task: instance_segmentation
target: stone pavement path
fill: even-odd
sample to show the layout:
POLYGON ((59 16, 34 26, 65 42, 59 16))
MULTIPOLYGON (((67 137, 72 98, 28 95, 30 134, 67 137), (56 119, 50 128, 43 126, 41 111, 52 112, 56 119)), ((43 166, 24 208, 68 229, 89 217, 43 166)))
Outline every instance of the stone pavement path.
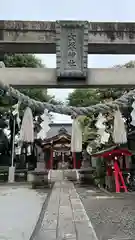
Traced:
POLYGON ((34 240, 69 240, 98 240, 96 236, 95 232, 84 209, 83 205, 76 190, 72 182, 64 181, 66 182, 56 182, 53 188, 52 193, 50 197, 48 205, 46 210, 41 224, 33 239, 34 240))

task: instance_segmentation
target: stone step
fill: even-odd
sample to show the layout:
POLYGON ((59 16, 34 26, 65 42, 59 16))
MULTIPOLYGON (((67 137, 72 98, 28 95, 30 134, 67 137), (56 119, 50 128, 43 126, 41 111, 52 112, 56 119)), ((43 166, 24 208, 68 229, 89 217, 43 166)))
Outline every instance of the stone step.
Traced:
POLYGON ((64 170, 66 169, 62 170, 61 169, 59 170, 50 170, 49 175, 50 180, 51 182, 62 181, 66 179, 74 181, 78 181, 79 179, 79 174, 77 170, 75 169, 68 169, 64 170))
POLYGON ((50 180, 51 182, 62 181, 64 178, 63 174, 63 170, 50 170, 50 180))

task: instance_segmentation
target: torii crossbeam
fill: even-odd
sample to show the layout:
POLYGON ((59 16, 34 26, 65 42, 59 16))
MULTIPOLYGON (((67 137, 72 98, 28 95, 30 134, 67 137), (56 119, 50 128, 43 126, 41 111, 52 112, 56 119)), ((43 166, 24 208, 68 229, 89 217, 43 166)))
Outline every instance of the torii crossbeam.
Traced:
POLYGON ((24 68, 20 69, 14 68, 0 68, 0 80, 13 86, 19 87, 24 86, 36 86, 40 87, 42 86, 54 88, 55 87, 70 88, 83 86, 86 87, 109 87, 124 86, 131 87, 135 86, 135 69, 120 69, 116 68, 106 69, 88 69, 87 66, 88 54, 135 54, 135 23, 98 23, 83 21, 58 21, 54 22, 24 21, 0 21, 0 54, 9 53, 40 53, 49 54, 56 53, 56 69, 42 69, 24 68))

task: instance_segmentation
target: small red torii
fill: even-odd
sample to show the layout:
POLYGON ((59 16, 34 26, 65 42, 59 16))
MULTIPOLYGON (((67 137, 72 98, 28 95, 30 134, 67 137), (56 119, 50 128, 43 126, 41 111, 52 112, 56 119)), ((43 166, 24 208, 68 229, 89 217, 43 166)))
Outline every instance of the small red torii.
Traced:
POLYGON ((116 148, 103 153, 95 154, 93 155, 96 156, 100 156, 107 159, 111 161, 113 161, 113 165, 114 171, 113 170, 115 181, 116 192, 119 193, 120 191, 120 189, 124 189, 125 192, 128 192, 123 176, 122 171, 121 171, 119 166, 118 163, 119 159, 123 156, 130 156, 133 154, 126 149, 120 149, 116 147, 116 148))

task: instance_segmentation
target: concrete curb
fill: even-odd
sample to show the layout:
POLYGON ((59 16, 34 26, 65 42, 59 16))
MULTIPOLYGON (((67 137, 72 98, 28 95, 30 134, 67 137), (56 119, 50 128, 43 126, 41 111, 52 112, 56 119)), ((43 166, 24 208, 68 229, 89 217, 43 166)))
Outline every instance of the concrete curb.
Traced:
POLYGON ((35 222, 35 227, 34 227, 30 237, 29 240, 35 240, 36 235, 37 237, 38 232, 40 229, 44 216, 46 209, 48 205, 48 203, 50 199, 51 194, 52 194, 53 187, 54 183, 51 188, 48 189, 48 192, 47 196, 42 205, 41 210, 37 219, 36 224, 35 222))
POLYGON ((27 182, 15 182, 11 183, 7 182, 0 182, 0 186, 29 186, 31 185, 27 182))

